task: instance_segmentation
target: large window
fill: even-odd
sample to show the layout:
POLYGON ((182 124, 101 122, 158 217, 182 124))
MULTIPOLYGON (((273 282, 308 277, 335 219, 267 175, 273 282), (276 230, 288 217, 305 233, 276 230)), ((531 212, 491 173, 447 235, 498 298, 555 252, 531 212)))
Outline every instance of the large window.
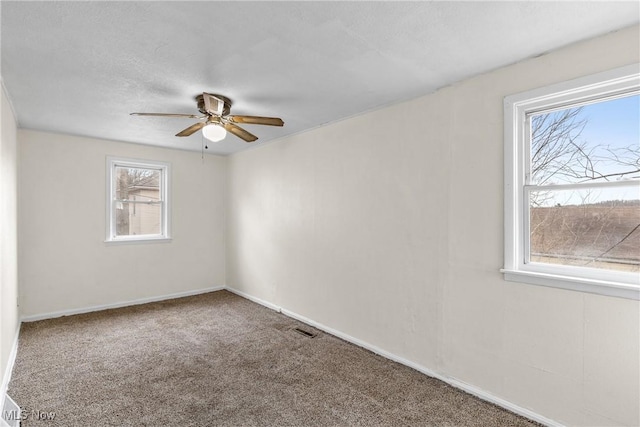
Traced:
POLYGON ((110 157, 107 160, 108 179, 107 184, 107 242, 153 240, 169 239, 168 197, 169 167, 167 163, 114 158, 110 157))
POLYGON ((505 266, 503 271, 507 280, 518 281, 636 299, 640 299, 640 81, 639 66, 635 65, 505 98, 505 266))

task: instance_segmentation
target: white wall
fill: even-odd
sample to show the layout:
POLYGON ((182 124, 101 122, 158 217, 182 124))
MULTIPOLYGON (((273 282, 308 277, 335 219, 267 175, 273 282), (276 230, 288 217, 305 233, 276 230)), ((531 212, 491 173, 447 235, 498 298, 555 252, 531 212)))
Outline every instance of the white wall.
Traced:
POLYGON ((31 316, 150 298, 225 285, 225 238, 224 234, 226 158, 197 153, 64 135, 20 130, 17 137, 20 145, 19 204, 19 263, 21 316, 31 316), (170 162, 172 166, 172 241, 168 243, 105 244, 105 160, 108 155, 170 162))
POLYGON ((640 308, 638 302, 504 281, 499 271, 503 263, 503 98, 507 95, 640 61, 639 28, 633 27, 473 78, 418 99, 343 121, 232 156, 229 161, 227 285, 325 325, 446 376, 456 378, 558 422, 574 425, 639 425, 640 308))
MULTIPOLYGON (((0 376, 2 376, 2 385, 6 387, 6 380, 5 373, 15 339, 19 322, 17 301, 18 293, 17 260, 17 157, 16 130, 16 122, 3 87, 0 83, 0 246, 0 376)), ((4 389, 0 389, 0 407, 4 400, 4 389)))

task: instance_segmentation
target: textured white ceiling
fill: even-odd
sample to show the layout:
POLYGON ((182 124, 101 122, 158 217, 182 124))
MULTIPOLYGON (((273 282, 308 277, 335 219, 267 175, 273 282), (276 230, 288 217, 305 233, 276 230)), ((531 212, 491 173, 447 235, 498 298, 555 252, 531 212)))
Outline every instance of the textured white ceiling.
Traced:
MULTIPOLYGON (((448 84, 590 37, 638 23, 640 2, 168 2, 0 2, 1 26, 1 74, 21 127, 33 129, 200 151, 202 141, 200 131, 187 139, 173 136, 194 120, 128 116, 130 112, 172 112, 197 114, 194 97, 204 91, 222 94, 233 100, 232 113, 283 117, 285 128, 249 125, 245 126, 260 138, 254 145, 393 103, 423 95, 448 84)), ((227 154, 247 148, 251 145, 229 135, 222 143, 209 143, 209 153, 227 154)))

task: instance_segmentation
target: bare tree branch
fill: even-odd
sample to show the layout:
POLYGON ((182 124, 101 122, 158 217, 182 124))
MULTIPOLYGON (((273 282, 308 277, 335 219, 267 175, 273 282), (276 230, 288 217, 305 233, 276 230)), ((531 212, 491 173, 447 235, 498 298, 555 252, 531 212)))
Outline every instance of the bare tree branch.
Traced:
MULTIPOLYGON (((613 259, 624 258, 627 262, 631 260, 640 267, 640 251, 635 243, 637 235, 632 234, 640 228, 639 217, 637 213, 639 200, 592 200, 590 192, 583 194, 581 202, 576 203, 573 199, 578 195, 577 191, 568 196, 566 205, 557 202, 558 192, 552 191, 531 192, 531 221, 530 225, 531 251, 553 262, 567 262, 580 259, 589 261, 585 265, 593 264, 614 251, 613 259), (601 252, 594 252, 599 248, 601 252)), ((540 185, 612 181, 631 178, 640 179, 640 144, 634 144, 624 147, 612 147, 602 142, 594 143, 585 139, 583 134, 589 118, 584 117, 583 106, 537 115, 531 118, 531 133, 530 184, 540 185)))

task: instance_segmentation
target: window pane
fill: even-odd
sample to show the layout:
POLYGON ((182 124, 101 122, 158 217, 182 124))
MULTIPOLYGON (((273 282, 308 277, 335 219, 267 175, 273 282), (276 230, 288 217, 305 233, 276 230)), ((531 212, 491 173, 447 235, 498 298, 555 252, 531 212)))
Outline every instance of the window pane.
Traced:
POLYGON ((119 202, 115 204, 116 227, 116 236, 145 235, 159 235, 163 232, 161 226, 162 220, 162 206, 160 203, 154 204, 123 202, 119 202))
POLYGON ((545 185, 594 181, 613 181, 623 178, 640 178, 640 95, 634 95, 573 108, 538 114, 531 116, 531 172, 530 183, 536 185, 545 185))
POLYGON ((161 171, 154 169, 116 167, 116 199, 123 200, 157 201, 161 196, 160 186, 161 178, 161 171))
POLYGON ((640 186, 583 190, 534 191, 530 192, 530 261, 537 262, 625 271, 640 271, 640 186))

